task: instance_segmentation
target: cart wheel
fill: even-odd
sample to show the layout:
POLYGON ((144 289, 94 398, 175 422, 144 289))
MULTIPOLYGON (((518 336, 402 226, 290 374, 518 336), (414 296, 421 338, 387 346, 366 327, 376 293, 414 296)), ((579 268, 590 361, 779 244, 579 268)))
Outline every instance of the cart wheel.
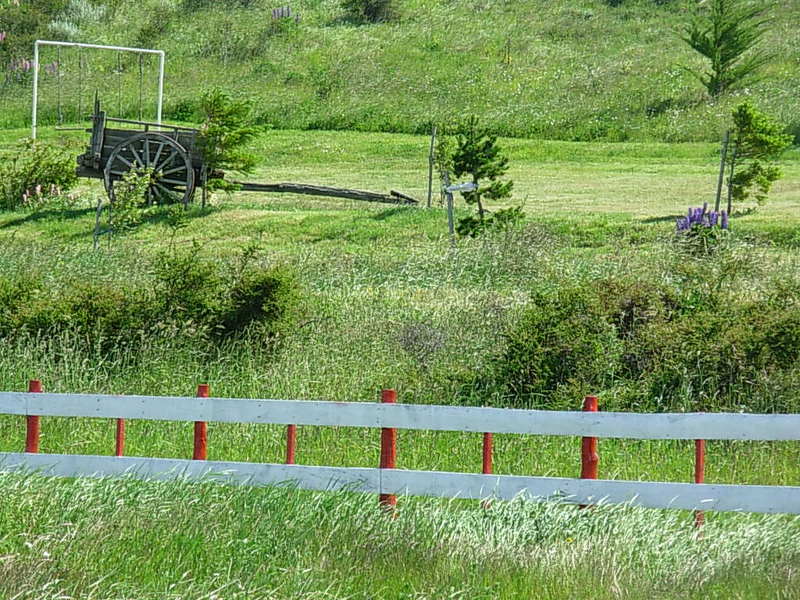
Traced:
POLYGON ((161 133, 147 132, 135 135, 120 143, 111 151, 104 170, 104 182, 109 198, 112 203, 116 200, 115 188, 126 172, 141 170, 152 170, 150 184, 146 192, 146 200, 149 205, 181 202, 186 206, 192 198, 195 187, 195 175, 189 154, 180 143, 161 133))

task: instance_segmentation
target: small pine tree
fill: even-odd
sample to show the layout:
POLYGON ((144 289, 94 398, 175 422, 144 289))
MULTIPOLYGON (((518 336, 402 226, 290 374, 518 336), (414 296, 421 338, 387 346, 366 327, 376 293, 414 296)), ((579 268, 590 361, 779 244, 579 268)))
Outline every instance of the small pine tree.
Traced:
POLYGON ((235 190, 237 186, 224 181, 219 175, 219 170, 226 169, 243 173, 252 172, 256 162, 256 156, 246 150, 246 146, 261 130, 252 124, 252 102, 247 99, 235 99, 229 94, 218 88, 205 91, 201 98, 200 107, 205 120, 200 128, 199 142, 209 177, 206 185, 210 191, 222 189, 228 191, 235 190))
POLYGON ((485 205, 486 201, 500 201, 511 197, 513 181, 502 181, 498 179, 508 171, 508 159, 497 144, 497 137, 481 127, 477 117, 472 116, 461 125, 457 133, 455 147, 450 162, 456 179, 467 175, 476 186, 475 191, 461 192, 467 204, 477 206, 477 215, 464 218, 459 221, 458 232, 462 235, 475 235, 491 223, 506 224, 521 217, 521 208, 502 210, 490 215, 485 205))
POLYGON ((698 72, 692 69, 687 69, 698 78, 706 88, 711 97, 717 97, 726 92, 753 80, 757 71, 772 59, 772 54, 757 47, 766 31, 766 27, 769 21, 765 16, 765 9, 744 0, 710 0, 706 8, 701 9, 685 27, 681 37, 689 46, 711 62, 708 71, 698 72))
POLYGON ((792 142, 792 135, 784 132, 784 128, 773 118, 759 111, 748 101, 736 107, 733 113, 734 128, 731 133, 731 150, 727 155, 728 181, 728 213, 730 214, 734 202, 741 203, 752 197, 759 206, 764 203, 773 183, 779 179, 782 174, 779 168, 772 163, 792 142))

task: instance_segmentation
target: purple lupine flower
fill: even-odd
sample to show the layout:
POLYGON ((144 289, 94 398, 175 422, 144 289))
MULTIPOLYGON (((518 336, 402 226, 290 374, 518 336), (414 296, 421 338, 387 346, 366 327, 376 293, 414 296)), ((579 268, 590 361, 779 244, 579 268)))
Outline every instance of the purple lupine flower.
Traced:
POLYGON ((13 59, 9 65, 9 69, 13 71, 20 71, 25 72, 30 71, 33 65, 31 61, 26 59, 13 59))
POLYGON ((718 212, 716 211, 708 211, 708 203, 704 203, 703 207, 689 208, 685 217, 681 217, 676 220, 676 230, 679 232, 689 232, 696 226, 700 226, 706 228, 713 228, 718 226, 724 229, 728 229, 728 216, 725 211, 718 212))

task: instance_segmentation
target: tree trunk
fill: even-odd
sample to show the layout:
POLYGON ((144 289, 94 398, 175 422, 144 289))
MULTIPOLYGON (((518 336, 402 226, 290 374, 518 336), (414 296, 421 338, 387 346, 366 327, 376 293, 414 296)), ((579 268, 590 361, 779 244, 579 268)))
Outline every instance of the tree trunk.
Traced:
POLYGON ((727 213, 730 217, 732 210, 733 181, 733 179, 735 172, 736 163, 738 154, 738 145, 734 147, 729 174, 728 183, 727 209, 727 213))
POLYGON ((479 183, 477 179, 473 179, 473 183, 477 186, 474 192, 476 194, 478 210, 479 218, 481 222, 484 220, 484 215, 485 211, 482 203, 478 185, 479 183))

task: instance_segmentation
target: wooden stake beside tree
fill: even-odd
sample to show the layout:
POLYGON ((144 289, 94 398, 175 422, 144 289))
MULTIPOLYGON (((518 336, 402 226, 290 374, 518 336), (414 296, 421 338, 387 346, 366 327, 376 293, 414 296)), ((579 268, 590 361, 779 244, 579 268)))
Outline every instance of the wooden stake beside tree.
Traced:
POLYGON ((427 198, 427 208, 431 208, 432 198, 433 168, 434 170, 437 128, 435 124, 432 127, 429 155, 428 193, 427 198))

